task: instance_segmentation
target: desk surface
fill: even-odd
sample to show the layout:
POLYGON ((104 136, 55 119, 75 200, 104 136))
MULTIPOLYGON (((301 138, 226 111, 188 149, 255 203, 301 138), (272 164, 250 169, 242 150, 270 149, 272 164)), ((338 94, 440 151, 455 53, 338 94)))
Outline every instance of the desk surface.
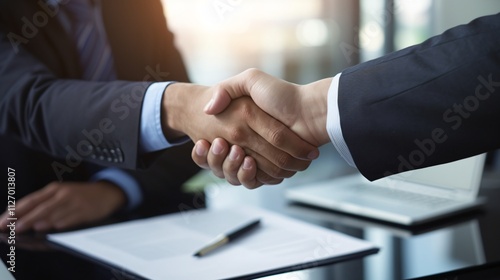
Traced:
MULTIPOLYGON (((480 210, 459 215, 415 228, 400 227, 386 223, 289 203, 283 197, 284 188, 270 187, 257 191, 250 191, 235 187, 223 186, 208 191, 208 207, 223 207, 228 203, 247 203, 268 209, 373 242, 381 248, 380 253, 363 258, 337 264, 267 277, 264 279, 275 279, 286 280, 290 279, 311 280, 342 279, 400 279, 418 277, 496 261, 500 261, 500 228, 498 224, 500 220, 500 174, 485 173, 480 194, 488 198, 486 205, 480 210)), ((59 251, 47 245, 43 236, 18 236, 16 242, 16 274, 16 279, 101 279, 109 280, 134 279, 118 270, 108 267, 90 260, 59 251)), ((1 242, 0 255, 5 264, 8 246, 6 242, 1 242)))

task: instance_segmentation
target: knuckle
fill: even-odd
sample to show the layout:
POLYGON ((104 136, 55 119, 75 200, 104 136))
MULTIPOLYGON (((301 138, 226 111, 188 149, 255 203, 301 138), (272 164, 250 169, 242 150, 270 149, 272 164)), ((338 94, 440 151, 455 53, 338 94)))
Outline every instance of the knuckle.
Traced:
POLYGON ((254 116, 253 109, 255 107, 253 107, 248 99, 243 99, 239 101, 239 107, 238 109, 243 119, 248 121, 253 119, 253 114, 254 116))
POLYGON ((279 147, 283 146, 286 142, 287 141, 286 136, 286 132, 285 134, 286 129, 284 126, 280 126, 276 128, 269 131, 269 136, 271 143, 275 146, 279 147))
POLYGON ((249 78, 253 78, 259 75, 260 75, 261 71, 259 69, 255 68, 250 68, 246 70, 245 69, 244 74, 249 78))
POLYGON ((246 139, 245 134, 245 130, 241 127, 234 127, 229 130, 229 140, 233 143, 240 143, 244 141, 246 139))

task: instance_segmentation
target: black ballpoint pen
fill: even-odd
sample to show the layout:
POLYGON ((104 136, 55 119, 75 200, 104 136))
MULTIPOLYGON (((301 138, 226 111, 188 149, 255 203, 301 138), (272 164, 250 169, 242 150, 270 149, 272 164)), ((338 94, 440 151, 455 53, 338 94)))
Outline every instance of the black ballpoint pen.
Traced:
POLYGON ((201 249, 193 255, 197 257, 201 257, 218 248, 236 239, 256 227, 260 224, 260 219, 257 219, 245 225, 240 228, 236 229, 229 233, 219 235, 212 242, 201 249))

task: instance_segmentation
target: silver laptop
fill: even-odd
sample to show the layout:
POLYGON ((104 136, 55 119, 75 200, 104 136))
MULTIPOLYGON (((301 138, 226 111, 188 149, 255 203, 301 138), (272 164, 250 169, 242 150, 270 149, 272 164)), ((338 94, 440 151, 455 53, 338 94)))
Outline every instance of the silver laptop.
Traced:
POLYGON ((477 197, 485 159, 485 154, 483 154, 454 162, 398 174, 371 182, 358 173, 351 175, 302 186, 292 187, 286 191, 286 196, 289 200, 348 213, 405 225, 415 225, 476 207, 482 204, 485 200, 477 197))

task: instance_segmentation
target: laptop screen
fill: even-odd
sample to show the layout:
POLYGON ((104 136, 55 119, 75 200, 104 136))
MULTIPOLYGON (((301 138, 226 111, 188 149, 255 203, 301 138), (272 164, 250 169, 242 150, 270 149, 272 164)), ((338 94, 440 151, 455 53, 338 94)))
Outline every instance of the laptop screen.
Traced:
POLYGON ((476 188, 479 183, 483 168, 485 158, 485 154, 476 156, 448 163, 430 167, 414 170, 391 176, 392 179, 401 180, 414 183, 437 187, 458 189, 466 191, 476 188))

